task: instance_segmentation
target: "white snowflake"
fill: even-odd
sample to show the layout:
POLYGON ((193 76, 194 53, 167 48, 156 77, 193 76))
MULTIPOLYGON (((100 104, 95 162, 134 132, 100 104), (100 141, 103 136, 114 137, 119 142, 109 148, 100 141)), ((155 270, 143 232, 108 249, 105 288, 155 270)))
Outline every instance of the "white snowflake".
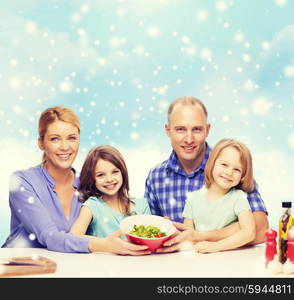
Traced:
POLYGON ((37 29, 37 25, 33 22, 30 21, 26 23, 25 28, 26 32, 30 34, 32 34, 36 33, 37 29))
POLYGON ((200 22, 205 22, 208 18, 208 13, 204 10, 198 10, 200 11, 196 12, 196 20, 200 22))
POLYGON ((275 2, 277 6, 282 6, 280 7, 287 5, 287 0, 275 0, 275 2))
POLYGON ((28 197, 27 202, 31 204, 33 204, 35 202, 35 198, 33 196, 29 196, 31 197, 28 197))
POLYGON ((64 93, 68 93, 72 91, 73 87, 72 83, 69 81, 62 81, 59 85, 60 90, 64 93))
POLYGON ((252 106, 254 114, 261 116, 263 116, 267 115, 270 110, 272 106, 272 103, 267 99, 262 97, 254 100, 252 106))
POLYGON ((287 65, 286 67, 285 65, 284 72, 285 77, 290 78, 294 77, 294 66, 292 65, 287 65))
POLYGON ((244 41, 245 37, 243 32, 236 32, 234 35, 234 39, 236 42, 240 42, 244 41))
POLYGON ((32 241, 36 239, 36 238, 35 234, 31 233, 32 234, 28 234, 30 235, 28 236, 31 241, 32 239, 32 241))
POLYGON ((153 26, 154 27, 149 27, 147 30, 147 34, 151 37, 158 37, 160 35, 160 31, 157 27, 153 26))
POLYGON ((223 0, 218 0, 220 1, 216 1, 215 6, 217 10, 223 12, 227 10, 229 6, 229 3, 228 2, 223 0))
POLYGON ((176 205, 176 200, 173 198, 169 200, 169 204, 172 206, 176 205))
POLYGON ((130 134, 130 138, 133 140, 137 140, 139 137, 139 133, 137 132, 133 132, 130 134))
POLYGON ((294 132, 290 134, 288 138, 288 143, 291 148, 294 149, 294 132))

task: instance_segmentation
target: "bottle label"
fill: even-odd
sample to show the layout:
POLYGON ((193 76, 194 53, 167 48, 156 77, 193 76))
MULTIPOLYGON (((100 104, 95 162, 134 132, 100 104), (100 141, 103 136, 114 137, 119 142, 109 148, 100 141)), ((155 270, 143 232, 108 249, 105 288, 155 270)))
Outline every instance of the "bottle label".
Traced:
POLYGON ((294 220, 292 216, 289 214, 287 214, 282 217, 279 222, 279 260, 281 263, 285 263, 286 259, 287 247, 288 233, 290 229, 294 224, 294 220))

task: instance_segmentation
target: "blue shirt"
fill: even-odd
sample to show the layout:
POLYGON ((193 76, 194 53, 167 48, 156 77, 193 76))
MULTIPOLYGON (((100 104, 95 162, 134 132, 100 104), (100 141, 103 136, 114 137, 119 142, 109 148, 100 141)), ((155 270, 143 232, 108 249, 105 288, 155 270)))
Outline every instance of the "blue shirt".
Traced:
MULTIPOLYGON (((205 174, 204 170, 211 151, 211 149, 206 143, 206 151, 203 159, 198 168, 194 170, 191 174, 187 174, 181 167, 176 154, 173 150, 169 158, 169 159, 159 164, 150 170, 145 183, 145 197, 148 201, 152 214, 163 216, 168 216, 172 221, 183 222, 183 218, 182 214, 185 204, 187 196, 187 193, 200 189, 204 184, 205 174)), ((263 211, 267 213, 264 203, 259 193, 257 184, 255 184, 253 192, 246 194, 252 211, 263 211)))
MULTIPOLYGON (((106 203, 100 198, 94 197, 90 197, 82 204, 89 208, 92 214, 92 220, 88 228, 87 234, 93 235, 99 237, 105 237, 114 232, 118 230, 120 226, 120 222, 129 215, 119 213, 115 211, 106 203)), ((151 214, 149 206, 147 200, 143 198, 144 199, 133 199, 135 204, 131 210, 132 214, 151 214)))
MULTIPOLYGON (((69 219, 66 218, 57 194, 54 189, 55 183, 44 166, 40 165, 26 170, 18 171, 13 173, 10 179, 10 184, 9 199, 11 214, 10 234, 3 246, 4 248, 19 247, 47 248, 49 250, 63 252, 89 252, 88 245, 89 241, 89 237, 78 237, 69 232, 73 223, 78 216, 82 204, 78 199, 75 192, 72 201, 71 213, 69 219)), ((75 176, 74 187, 76 190, 80 180, 75 176)))

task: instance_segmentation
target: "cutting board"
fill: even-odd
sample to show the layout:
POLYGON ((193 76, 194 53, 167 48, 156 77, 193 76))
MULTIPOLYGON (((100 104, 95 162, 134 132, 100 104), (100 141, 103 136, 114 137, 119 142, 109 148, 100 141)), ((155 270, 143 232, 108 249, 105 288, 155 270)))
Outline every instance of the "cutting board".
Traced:
POLYGON ((42 274, 53 273, 56 271, 57 265, 54 261, 45 257, 39 256, 36 257, 32 256, 28 256, 24 257, 0 258, 0 277, 19 276, 25 275, 42 274))

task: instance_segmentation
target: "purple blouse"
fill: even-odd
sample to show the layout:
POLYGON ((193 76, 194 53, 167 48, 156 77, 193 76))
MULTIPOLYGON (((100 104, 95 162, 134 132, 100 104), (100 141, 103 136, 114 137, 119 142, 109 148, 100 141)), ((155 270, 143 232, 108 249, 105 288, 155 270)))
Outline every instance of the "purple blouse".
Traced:
MULTIPOLYGON (((72 225, 78 216, 82 203, 78 201, 76 192, 73 197, 71 211, 69 219, 66 218, 57 194, 54 190, 55 182, 49 174, 44 166, 41 165, 25 170, 14 172, 10 179, 9 201, 11 212, 10 234, 2 248, 24 247, 43 248, 54 251, 63 252, 89 252, 88 245, 89 241, 89 237, 78 237, 69 232, 72 225)), ((79 182, 79 178, 75 176, 74 188, 77 189, 79 182)))

